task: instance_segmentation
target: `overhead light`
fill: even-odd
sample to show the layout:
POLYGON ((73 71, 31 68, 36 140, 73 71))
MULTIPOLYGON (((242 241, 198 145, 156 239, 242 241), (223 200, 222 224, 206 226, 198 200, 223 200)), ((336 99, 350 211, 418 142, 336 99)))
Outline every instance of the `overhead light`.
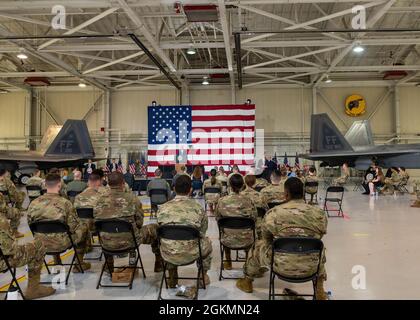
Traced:
POLYGON ((0 94, 5 94, 10 92, 4 89, 0 89, 0 94))
POLYGON ((332 81, 327 74, 325 81, 323 82, 327 83, 331 83, 332 81))
POLYGON ((206 76, 204 77, 203 78, 202 85, 209 85, 208 77, 206 76))
POLYGON ((77 85, 81 88, 86 88, 86 84, 83 82, 81 82, 77 85))
POLYGON ((24 53, 24 49, 22 48, 21 48, 19 53, 17 54, 17 58, 20 58, 18 59, 24 60, 28 58, 28 56, 24 53))
POLYGON ((192 47, 190 47, 186 52, 188 53, 186 54, 192 55, 196 54, 196 50, 192 47))
POLYGON ((353 52, 358 53, 360 53, 364 51, 365 49, 360 45, 358 45, 353 48, 353 52))

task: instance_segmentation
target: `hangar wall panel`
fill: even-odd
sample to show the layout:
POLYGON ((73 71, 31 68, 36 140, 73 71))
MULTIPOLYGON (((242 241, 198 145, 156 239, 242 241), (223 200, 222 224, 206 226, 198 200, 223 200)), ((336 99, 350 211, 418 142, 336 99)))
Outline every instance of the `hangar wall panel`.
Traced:
POLYGON ((25 133, 24 132, 25 112, 25 108, 26 92, 13 92, 5 94, 0 94, 0 139, 5 138, 24 138, 25 133))
POLYGON ((420 126, 419 122, 420 116, 420 88, 406 88, 402 87, 400 90, 400 112, 401 132, 408 134, 413 134, 415 135, 420 134, 420 126))

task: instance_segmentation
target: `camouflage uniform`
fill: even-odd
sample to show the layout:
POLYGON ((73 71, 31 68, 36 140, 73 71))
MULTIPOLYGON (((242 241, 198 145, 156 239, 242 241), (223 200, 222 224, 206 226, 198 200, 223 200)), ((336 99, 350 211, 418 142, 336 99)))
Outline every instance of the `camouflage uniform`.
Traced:
MULTIPOLYGON (((37 176, 32 176, 32 177, 28 179, 26 186, 37 186, 41 188, 41 190, 44 190, 45 188, 45 180, 37 176)), ((39 191, 28 191, 27 193, 29 198, 30 197, 35 198, 41 196, 41 192, 39 191)))
POLYGON ((264 198, 266 203, 279 202, 285 201, 284 200, 284 181, 286 180, 282 180, 279 184, 280 185, 275 185, 271 184, 261 190, 261 194, 264 198))
MULTIPOLYGON (((101 194, 97 202, 96 208, 94 211, 95 220, 114 219, 119 219, 130 222, 132 224, 136 239, 137 244, 150 244, 155 255, 159 254, 156 230, 157 230, 157 224, 150 224, 143 226, 144 214, 141 203, 137 197, 132 193, 128 193, 116 188, 109 188, 109 192, 106 194, 101 194)), ((106 247, 111 250, 127 248, 133 246, 132 235, 127 233, 113 234, 105 233, 101 233, 101 238, 106 247)))
POLYGON ((269 183, 266 179, 262 178, 257 178, 254 187, 255 188, 259 187, 264 188, 268 186, 269 184, 269 183))
POLYGON ((8 178, 4 177, 0 177, 0 191, 6 191, 8 192, 8 196, 6 197, 6 201, 7 203, 12 202, 14 203, 16 208, 18 209, 22 209, 22 205, 25 198, 25 193, 23 192, 18 191, 16 187, 12 181, 8 178))
MULTIPOLYGON (((98 190, 102 195, 108 194, 109 193, 111 188, 109 187, 111 186, 107 185, 105 186, 100 186, 98 190)), ((127 183, 125 183, 124 188, 124 192, 129 193, 133 192, 132 191, 132 190, 127 183)))
MULTIPOLYGON (((257 210, 254 204, 249 197, 241 193, 237 194, 232 192, 231 194, 220 199, 215 210, 215 214, 217 219, 224 217, 242 217, 253 218, 256 222, 257 218, 257 210)), ((245 230, 225 229, 222 235, 221 243, 226 246, 232 249, 242 247, 246 247, 252 245, 254 238, 251 230, 245 230)))
POLYGON ((349 171, 343 171, 342 175, 338 178, 337 178, 333 181, 333 185, 337 186, 346 184, 347 180, 349 179, 350 175, 349 171))
POLYGON ((394 185, 398 185, 401 180, 401 178, 399 174, 395 171, 393 171, 390 178, 385 178, 384 185, 382 189, 381 190, 382 193, 386 194, 390 194, 394 193, 395 187, 394 189, 394 185))
MULTIPOLYGON (((74 204, 75 209, 82 208, 92 208, 95 210, 97 206, 99 199, 101 196, 100 192, 93 188, 89 187, 75 197, 74 204)), ((91 232, 94 232, 95 228, 94 227, 94 220, 92 219, 82 219, 82 221, 86 223, 88 227, 91 232), (87 220, 88 221, 83 221, 83 220, 87 220)))
POLYGON ((10 226, 13 231, 16 232, 20 223, 20 220, 22 216, 22 214, 20 210, 16 208, 10 207, 8 206, 4 196, 0 193, 0 216, 4 217, 10 221, 10 226))
MULTIPOLYGON (((241 191, 241 194, 245 196, 251 200, 257 209, 260 208, 267 210, 269 209, 267 202, 266 202, 264 197, 262 194, 247 186, 245 190, 241 191)), ((261 229, 262 217, 258 216, 257 218, 256 225, 256 232, 259 239, 261 235, 261 229)))
POLYGON ((204 181, 203 186, 203 192, 206 203, 209 204, 216 205, 220 197, 220 194, 218 193, 207 193, 206 195, 205 190, 207 188, 218 188, 220 191, 221 193, 222 189, 222 184, 218 181, 216 179, 216 182, 213 186, 211 183, 211 179, 208 179, 204 181))
MULTIPOLYGON (((74 244, 76 245, 77 251, 80 254, 84 253, 89 239, 87 226, 81 222, 77 215, 76 211, 70 201, 62 197, 58 194, 47 193, 32 201, 28 208, 28 225, 40 221, 60 221, 68 225, 74 244)), ((61 234, 35 234, 35 240, 41 240, 48 252, 58 252, 64 250, 70 246, 70 242, 67 235, 59 233, 61 234)))
POLYGON ((61 179, 61 187, 59 193, 59 195, 67 199, 68 199, 67 192, 67 186, 63 179, 61 179))
MULTIPOLYGON (((24 267, 22 266, 28 265, 29 270, 40 270, 42 266, 45 253, 45 249, 41 241, 35 239, 33 242, 20 245, 19 246, 14 236, 14 233, 7 219, 0 215, 0 246, 4 255, 9 256, 8 260, 12 268, 24 267)), ((4 261, 0 259, 0 271, 5 271, 7 267, 4 261)))
POLYGON ((79 180, 74 180, 69 183, 68 183, 67 187, 67 191, 72 191, 81 192, 87 188, 87 186, 86 182, 79 180))
MULTIPOLYGON (((307 176, 306 176, 303 182, 305 184, 307 182, 319 182, 319 180, 317 176, 313 175, 309 175, 307 176)), ((316 187, 305 187, 305 192, 310 194, 314 194, 317 193, 318 188, 316 187)))
POLYGON ((227 191, 229 195, 232 191, 230 185, 230 178, 235 174, 237 174, 244 178, 242 174, 240 173, 233 173, 233 172, 229 174, 227 178, 227 191))
POLYGON ((413 181, 414 185, 413 186, 413 192, 416 196, 416 201, 410 206, 415 207, 420 207, 420 181, 418 180, 413 181))
MULTIPOLYGON (((277 206, 269 211, 264 218, 262 229, 263 238, 255 243, 255 247, 251 250, 247 261, 244 266, 244 272, 248 277, 252 278, 260 274, 261 267, 269 267, 271 263, 272 249, 272 244, 274 240, 280 237, 311 237, 321 239, 327 230, 327 219, 325 214, 320 208, 306 204, 301 200, 293 200, 284 204, 277 206)), ((274 258, 274 268, 278 273, 289 277, 308 276, 316 271, 318 258, 318 254, 292 254, 276 254, 274 258)), ((320 271, 320 277, 324 280, 326 280, 325 264, 326 260, 324 251, 320 271)))
MULTIPOLYGON (((174 199, 160 206, 157 215, 157 220, 159 225, 181 225, 193 227, 200 231, 201 239, 201 248, 203 260, 203 267, 205 272, 209 270, 211 265, 211 261, 212 245, 210 240, 206 235, 208 227, 208 218, 200 204, 187 196, 181 196, 177 195, 174 199)), ((166 262, 176 265, 181 265, 190 261, 198 258, 199 253, 196 241, 183 241, 162 239, 160 249, 161 255, 166 262)))

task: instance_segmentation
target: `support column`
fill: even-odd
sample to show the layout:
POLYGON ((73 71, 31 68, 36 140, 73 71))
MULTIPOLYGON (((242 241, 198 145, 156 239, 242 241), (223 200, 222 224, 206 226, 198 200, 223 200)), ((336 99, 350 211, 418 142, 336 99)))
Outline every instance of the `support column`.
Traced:
POLYGON ((24 135, 26 140, 26 144, 25 146, 26 148, 30 148, 31 144, 30 138, 31 134, 32 120, 32 89, 28 89, 26 93, 25 98, 25 107, 24 128, 24 135))
POLYGON ((394 88, 394 110, 395 130, 395 136, 398 137, 397 143, 399 141, 399 137, 401 132, 400 121, 400 105, 399 88, 400 87, 396 86, 394 88))
POLYGON ((182 105, 189 105, 190 103, 190 94, 189 87, 187 83, 183 83, 185 84, 182 84, 181 95, 181 101, 180 101, 182 105))
POLYGON ((316 114, 318 112, 317 109, 317 89, 316 87, 312 87, 312 114, 316 114))
POLYGON ((111 155, 110 144, 110 140, 111 118, 111 94, 109 90, 108 90, 104 92, 103 107, 104 107, 103 112, 103 123, 105 131, 104 132, 105 136, 104 139, 105 151, 105 156, 108 157, 111 155))

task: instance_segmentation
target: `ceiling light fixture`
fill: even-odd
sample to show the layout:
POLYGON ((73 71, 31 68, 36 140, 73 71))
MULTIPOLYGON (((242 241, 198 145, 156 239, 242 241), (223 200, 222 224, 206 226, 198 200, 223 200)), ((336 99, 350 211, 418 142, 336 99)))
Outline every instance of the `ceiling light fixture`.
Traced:
POLYGON ((323 82, 327 83, 331 83, 332 81, 327 74, 325 81, 323 82))
POLYGON ((24 60, 28 58, 28 56, 24 53, 24 49, 22 48, 21 48, 19 53, 17 54, 17 58, 20 58, 18 59, 24 60))
POLYGON ((360 46, 362 45, 358 45, 353 48, 353 52, 358 53, 360 53, 364 51, 365 50, 364 47, 360 46))
POLYGON ((77 85, 81 88, 86 88, 87 85, 83 82, 81 82, 77 85))
POLYGON ((191 47, 186 50, 188 51, 186 51, 188 55, 192 55, 196 54, 196 50, 191 46, 191 47))
POLYGON ((202 85, 209 85, 208 77, 206 76, 204 77, 203 78, 202 85))

